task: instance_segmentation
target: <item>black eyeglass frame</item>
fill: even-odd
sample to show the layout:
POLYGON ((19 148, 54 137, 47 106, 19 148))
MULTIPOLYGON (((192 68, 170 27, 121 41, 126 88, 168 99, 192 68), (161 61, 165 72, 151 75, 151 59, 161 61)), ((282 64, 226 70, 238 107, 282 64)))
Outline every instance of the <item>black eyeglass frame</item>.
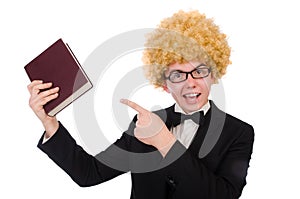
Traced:
POLYGON ((193 79, 201 79, 207 77, 211 72, 211 68, 207 66, 208 67, 201 67, 204 65, 200 65, 193 70, 189 72, 186 72, 179 70, 172 71, 168 77, 164 76, 164 78, 172 82, 173 83, 178 83, 183 82, 187 80, 189 74, 191 75, 193 79), (186 74, 185 80, 184 78, 183 80, 176 82, 172 81, 171 78, 170 78, 173 72, 177 72, 182 74, 186 74), (206 75, 202 77, 195 77, 193 76, 193 72, 199 70, 200 68, 200 70, 204 69, 208 70, 208 71, 207 75, 206 75))

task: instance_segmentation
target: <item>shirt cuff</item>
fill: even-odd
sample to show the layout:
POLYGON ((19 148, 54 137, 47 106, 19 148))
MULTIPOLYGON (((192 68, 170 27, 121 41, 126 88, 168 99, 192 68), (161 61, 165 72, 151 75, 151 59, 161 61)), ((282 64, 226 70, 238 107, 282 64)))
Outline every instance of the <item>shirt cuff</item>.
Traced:
POLYGON ((47 138, 46 137, 44 133, 42 144, 46 143, 52 136, 51 136, 47 138))
MULTIPOLYGON (((49 137, 47 139, 46 137, 46 133, 44 132, 42 143, 42 144, 46 143, 50 138, 51 140, 51 138, 55 133, 49 137)), ((59 121, 59 125, 62 125, 60 123, 59 121)))

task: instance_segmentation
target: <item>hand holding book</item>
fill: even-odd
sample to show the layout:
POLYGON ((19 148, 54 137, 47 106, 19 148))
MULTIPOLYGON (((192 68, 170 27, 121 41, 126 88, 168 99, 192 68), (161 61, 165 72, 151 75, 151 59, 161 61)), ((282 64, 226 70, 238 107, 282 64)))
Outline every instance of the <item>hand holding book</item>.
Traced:
POLYGON ((58 128, 58 122, 55 115, 62 110, 87 91, 92 88, 92 85, 80 64, 68 45, 61 39, 59 39, 26 65, 24 68, 31 82, 28 86, 29 91, 31 96, 29 102, 30 107, 41 121, 45 128, 46 132, 46 137, 52 136, 58 128))
POLYGON ((93 87, 91 83, 80 64, 71 50, 69 46, 60 39, 59 39, 45 50, 39 55, 26 65, 24 68, 28 76, 31 81, 37 80, 41 80, 46 83, 47 82, 51 82, 53 87, 60 87, 60 95, 54 100, 49 101, 49 103, 44 104, 44 108, 46 113, 50 116, 54 116, 55 115, 74 101, 82 95, 87 91, 93 87))
POLYGON ((46 138, 51 136, 57 131, 58 127, 58 122, 55 116, 50 116, 46 113, 44 109, 44 105, 53 100, 57 98, 59 94, 59 89, 58 87, 52 88, 52 84, 51 82, 47 83, 44 83, 40 80, 33 80, 27 87, 30 94, 29 105, 38 118, 40 119, 45 129, 46 133, 46 138), (41 93, 41 90, 45 90, 43 91, 41 93))

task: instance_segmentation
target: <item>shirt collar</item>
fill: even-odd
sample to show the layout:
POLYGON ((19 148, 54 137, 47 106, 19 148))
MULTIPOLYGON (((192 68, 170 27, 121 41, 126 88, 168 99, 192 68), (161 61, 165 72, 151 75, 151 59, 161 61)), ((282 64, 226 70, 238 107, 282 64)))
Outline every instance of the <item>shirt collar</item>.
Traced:
MULTIPOLYGON (((210 108, 210 106, 209 99, 206 104, 203 105, 200 109, 190 113, 187 115, 190 115, 194 113, 199 111, 203 111, 205 116, 206 112, 207 113, 210 108)), ((180 106, 176 103, 175 104, 174 111, 177 112, 184 114, 186 114, 180 106)))

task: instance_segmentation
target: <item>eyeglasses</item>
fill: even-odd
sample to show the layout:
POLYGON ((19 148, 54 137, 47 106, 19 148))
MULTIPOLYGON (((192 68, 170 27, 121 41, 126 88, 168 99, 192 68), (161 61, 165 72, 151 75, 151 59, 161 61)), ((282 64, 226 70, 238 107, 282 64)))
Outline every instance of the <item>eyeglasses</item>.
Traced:
POLYGON ((195 79, 201 79, 206 77, 210 74, 211 70, 209 67, 201 67, 204 65, 201 65, 199 66, 193 70, 189 72, 185 72, 178 70, 172 71, 168 77, 165 77, 165 79, 167 79, 171 81, 173 83, 177 83, 185 81, 188 77, 189 74, 191 74, 192 78, 195 79))

